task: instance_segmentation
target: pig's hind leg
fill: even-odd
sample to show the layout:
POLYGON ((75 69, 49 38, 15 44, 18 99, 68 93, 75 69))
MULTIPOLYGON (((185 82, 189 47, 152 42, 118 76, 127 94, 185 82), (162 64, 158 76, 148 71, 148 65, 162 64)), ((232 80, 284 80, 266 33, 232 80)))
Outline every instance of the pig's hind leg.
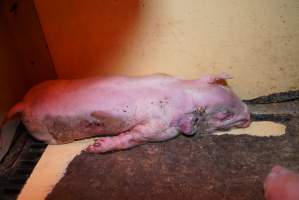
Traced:
POLYGON ((131 130, 112 137, 102 137, 96 140, 95 143, 87 147, 85 151, 93 153, 100 153, 117 150, 122 150, 131 148, 135 146, 150 142, 164 141, 176 137, 179 133, 178 129, 173 127, 167 128, 169 127, 157 120, 149 122, 143 125, 139 125, 135 127, 131 130))

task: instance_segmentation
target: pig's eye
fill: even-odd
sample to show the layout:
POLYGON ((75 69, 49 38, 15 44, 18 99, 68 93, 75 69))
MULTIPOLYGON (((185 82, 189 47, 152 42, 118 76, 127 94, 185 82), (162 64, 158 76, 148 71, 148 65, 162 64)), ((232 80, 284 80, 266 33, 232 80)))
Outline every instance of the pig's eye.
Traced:
POLYGON ((232 113, 228 111, 224 111, 226 112, 219 112, 214 115, 214 119, 215 118, 218 120, 225 120, 229 119, 233 117, 233 113, 232 113))

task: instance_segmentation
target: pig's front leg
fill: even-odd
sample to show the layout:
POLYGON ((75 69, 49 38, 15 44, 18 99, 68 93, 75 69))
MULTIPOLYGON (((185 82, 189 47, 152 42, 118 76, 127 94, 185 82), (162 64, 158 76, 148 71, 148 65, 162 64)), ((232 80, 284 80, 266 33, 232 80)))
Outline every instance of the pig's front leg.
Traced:
POLYGON ((95 143, 87 147, 85 151, 93 153, 101 153, 116 150, 121 150, 126 149, 149 142, 162 141, 170 139, 178 135, 180 131, 173 127, 167 128, 169 127, 159 121, 155 120, 150 122, 143 125, 139 125, 129 131, 122 133, 117 136, 107 137, 103 137, 96 140, 95 143))

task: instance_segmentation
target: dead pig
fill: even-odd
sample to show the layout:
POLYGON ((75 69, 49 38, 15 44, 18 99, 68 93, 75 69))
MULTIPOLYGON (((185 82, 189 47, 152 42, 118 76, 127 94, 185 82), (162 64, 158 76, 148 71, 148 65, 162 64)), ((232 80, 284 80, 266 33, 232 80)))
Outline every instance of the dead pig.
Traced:
POLYGON ((251 121, 247 106, 227 87, 220 83, 231 77, 225 74, 206 76, 198 80, 184 80, 166 75, 157 74, 143 77, 116 76, 105 78, 92 78, 72 80, 53 80, 42 83, 32 88, 25 96, 22 101, 13 107, 6 116, 6 123, 18 115, 33 137, 51 144, 58 144, 69 143, 75 140, 96 136, 105 136, 98 139, 85 150, 89 152, 103 152, 126 149, 148 142, 163 141, 176 137, 180 132, 187 135, 204 132, 209 133, 217 130, 228 129, 234 127, 247 127, 251 121))

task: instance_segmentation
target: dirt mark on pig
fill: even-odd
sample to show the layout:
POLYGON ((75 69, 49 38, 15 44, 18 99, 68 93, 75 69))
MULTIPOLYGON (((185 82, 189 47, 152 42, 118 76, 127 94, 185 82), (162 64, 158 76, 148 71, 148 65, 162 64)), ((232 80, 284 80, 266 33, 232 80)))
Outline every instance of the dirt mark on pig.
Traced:
POLYGON ((75 140, 92 137, 98 135, 115 135, 129 129, 128 125, 125 121, 102 112, 98 111, 90 113, 90 116, 62 116, 58 115, 54 116, 50 115, 44 116, 43 123, 48 131, 49 134, 56 140, 58 144, 69 143, 75 140))
POLYGON ((93 117, 103 125, 103 129, 107 130, 105 131, 117 132, 121 132, 125 131, 129 129, 129 125, 125 120, 112 116, 111 115, 101 111, 94 111, 96 112, 92 112, 91 115, 93 117))

